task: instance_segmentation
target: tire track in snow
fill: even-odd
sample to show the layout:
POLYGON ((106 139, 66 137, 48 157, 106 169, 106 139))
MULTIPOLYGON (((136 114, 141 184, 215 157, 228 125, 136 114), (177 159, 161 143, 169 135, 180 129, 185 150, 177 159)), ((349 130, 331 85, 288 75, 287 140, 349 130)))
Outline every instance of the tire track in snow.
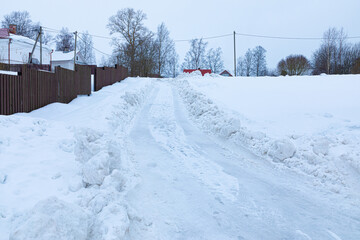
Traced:
POLYGON ((149 112, 150 116, 150 131, 155 140, 178 159, 182 160, 182 164, 203 184, 216 193, 219 194, 218 199, 220 203, 223 197, 231 201, 236 201, 239 189, 237 179, 232 176, 225 173, 219 165, 200 155, 195 146, 189 144, 183 130, 176 120, 174 112, 174 107, 172 91, 170 86, 163 84, 163 86, 160 90, 149 112))

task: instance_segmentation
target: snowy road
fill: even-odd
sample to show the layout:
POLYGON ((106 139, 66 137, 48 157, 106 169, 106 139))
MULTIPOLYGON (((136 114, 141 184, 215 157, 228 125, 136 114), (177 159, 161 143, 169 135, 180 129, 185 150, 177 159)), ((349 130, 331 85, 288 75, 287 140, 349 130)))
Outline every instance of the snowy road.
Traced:
MULTIPOLYGON (((189 87, 190 79, 162 79, 131 78, 104 88, 88 97, 80 97, 69 104, 54 103, 33 112, 0 117, 0 240, 41 239, 77 239, 81 240, 126 239, 185 239, 308 240, 360 240, 360 219, 358 173, 356 166, 346 168, 345 174, 351 181, 342 184, 335 167, 328 167, 332 156, 312 158, 318 162, 310 162, 301 155, 286 157, 293 165, 269 158, 270 154, 256 155, 255 145, 268 150, 270 140, 260 141, 266 135, 251 133, 234 118, 228 118, 227 112, 210 99, 189 87), (319 163, 323 164, 324 175, 314 171, 319 163), (299 170, 311 164, 310 174, 299 170), (247 140, 243 147, 242 140, 247 140)), ((356 149, 356 138, 351 138, 348 144, 356 149)), ((347 151, 356 161, 357 151, 347 151)), ((311 155, 312 148, 307 148, 302 152, 311 155)), ((212 80, 201 79, 205 85, 212 80)))
POLYGON ((157 81, 151 96, 141 112, 130 134, 130 138, 135 147, 135 160, 138 166, 141 183, 128 194, 129 204, 151 223, 152 231, 137 232, 137 236, 130 236, 135 239, 217 239, 359 239, 360 215, 355 210, 337 203, 345 201, 334 194, 315 191, 305 177, 290 172, 276 169, 269 163, 246 150, 206 135, 193 125, 175 88, 165 82, 157 81))

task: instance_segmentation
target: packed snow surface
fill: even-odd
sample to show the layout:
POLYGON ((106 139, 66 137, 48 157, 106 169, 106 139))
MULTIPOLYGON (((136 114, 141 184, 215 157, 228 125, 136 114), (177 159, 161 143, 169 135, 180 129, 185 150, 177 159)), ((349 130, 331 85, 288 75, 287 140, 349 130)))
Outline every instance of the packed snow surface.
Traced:
POLYGON ((92 94, 77 98, 69 104, 54 103, 32 112, 0 117, 0 239, 89 239, 244 239, 351 240, 360 239, 360 96, 357 92, 360 87, 360 76, 339 76, 256 78, 226 78, 211 74, 201 78, 196 72, 169 79, 129 78, 92 94))

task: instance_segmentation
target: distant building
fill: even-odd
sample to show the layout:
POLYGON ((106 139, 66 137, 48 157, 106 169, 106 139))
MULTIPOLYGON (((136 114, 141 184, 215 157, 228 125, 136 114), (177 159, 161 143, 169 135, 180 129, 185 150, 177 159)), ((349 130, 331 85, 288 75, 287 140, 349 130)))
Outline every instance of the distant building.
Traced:
POLYGON ((220 74, 221 76, 228 77, 232 77, 232 75, 229 71, 225 70, 221 73, 220 74))
MULTIPOLYGON (((28 63, 28 60, 35 43, 35 41, 29 38, 23 36, 17 35, 10 33, 8 29, 2 28, 0 31, 0 62, 2 63, 19 64, 23 64, 28 63)), ((43 44, 42 49, 43 52, 42 57, 42 64, 50 65, 50 57, 52 49, 46 45, 43 44)), ((40 63, 40 45, 38 42, 33 54, 33 63, 40 63)))
POLYGON ((213 73, 212 72, 211 69, 184 69, 183 72, 186 73, 191 73, 195 71, 200 71, 202 75, 203 76, 208 73, 209 74, 213 73))
POLYGON ((6 28, 0 28, 0 39, 5 39, 9 38, 9 30, 6 28))
MULTIPOLYGON (((51 66, 52 66, 52 70, 54 70, 56 66, 60 66, 60 67, 72 70, 74 70, 74 51, 68 52, 59 51, 55 51, 52 55, 51 66)), ((76 57, 76 64, 82 65, 86 65, 85 61, 81 53, 79 52, 77 52, 76 57)))

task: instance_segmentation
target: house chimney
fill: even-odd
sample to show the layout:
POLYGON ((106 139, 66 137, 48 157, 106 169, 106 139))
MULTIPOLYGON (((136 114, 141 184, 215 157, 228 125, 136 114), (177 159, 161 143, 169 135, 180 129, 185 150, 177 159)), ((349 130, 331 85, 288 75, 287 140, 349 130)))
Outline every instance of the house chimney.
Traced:
POLYGON ((9 27, 9 33, 14 34, 16 34, 17 27, 18 26, 14 24, 10 24, 9 27))

